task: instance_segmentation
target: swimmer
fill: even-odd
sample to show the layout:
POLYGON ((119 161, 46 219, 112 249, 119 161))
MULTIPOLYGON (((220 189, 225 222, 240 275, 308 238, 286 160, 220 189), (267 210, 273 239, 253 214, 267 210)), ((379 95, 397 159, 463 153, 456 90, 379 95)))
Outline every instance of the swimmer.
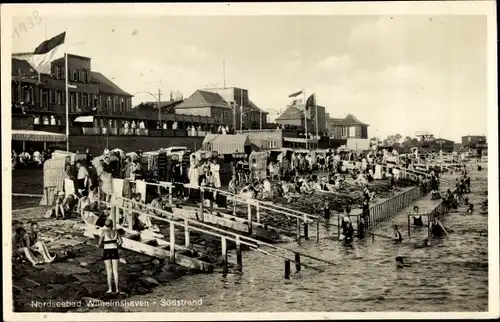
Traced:
POLYGON ((430 239, 426 238, 421 242, 418 242, 414 244, 414 248, 420 249, 418 248, 424 248, 432 246, 432 245, 429 240, 430 239))
POLYGON ((402 236, 401 232, 398 230, 398 226, 396 225, 394 225, 394 230, 392 238, 395 243, 401 243, 403 239, 402 236))
POLYGON ((404 263, 404 260, 402 256, 397 256, 396 259, 396 264, 398 268, 408 267, 412 266, 408 263, 404 263))
POLYGON ((467 210, 467 213, 470 214, 473 212, 474 206, 473 204, 469 204, 469 206, 467 210))
POLYGON ((413 211, 414 209, 413 221, 413 225, 419 227, 423 227, 423 222, 421 214, 419 212, 419 208, 418 206, 414 206, 413 211))

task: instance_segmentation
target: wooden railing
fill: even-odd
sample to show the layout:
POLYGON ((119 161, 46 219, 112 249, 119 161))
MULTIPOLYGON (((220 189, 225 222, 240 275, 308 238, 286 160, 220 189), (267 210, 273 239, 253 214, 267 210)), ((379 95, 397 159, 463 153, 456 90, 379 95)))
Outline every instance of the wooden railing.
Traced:
MULTIPOLYGON (((185 249, 191 247, 190 235, 190 231, 195 231, 207 235, 220 238, 221 242, 222 250, 223 275, 227 275, 228 255, 227 241, 233 241, 236 245, 237 265, 239 270, 242 271, 242 260, 241 245, 245 245, 261 253, 285 260, 285 278, 289 278, 290 270, 290 263, 295 263, 298 271, 300 271, 301 266, 311 268, 318 271, 323 271, 315 266, 301 263, 300 256, 331 265, 335 265, 334 263, 297 251, 267 243, 250 237, 226 230, 194 220, 184 218, 167 211, 146 205, 141 205, 143 208, 156 213, 164 214, 175 219, 169 219, 143 211, 132 209, 132 205, 137 202, 133 200, 125 198, 119 198, 125 203, 121 205, 116 203, 105 204, 111 208, 110 220, 112 220, 114 229, 116 229, 120 212, 125 216, 131 212, 148 217, 155 220, 169 223, 169 242, 170 246, 169 257, 170 262, 175 263, 176 257, 175 255, 176 249, 185 249), (184 246, 176 245, 175 226, 184 229, 184 246), (292 259, 285 255, 273 253, 260 248, 260 246, 265 246, 275 251, 287 254, 293 253, 294 258, 292 259)), ((132 219, 129 222, 129 229, 132 229, 132 219)))

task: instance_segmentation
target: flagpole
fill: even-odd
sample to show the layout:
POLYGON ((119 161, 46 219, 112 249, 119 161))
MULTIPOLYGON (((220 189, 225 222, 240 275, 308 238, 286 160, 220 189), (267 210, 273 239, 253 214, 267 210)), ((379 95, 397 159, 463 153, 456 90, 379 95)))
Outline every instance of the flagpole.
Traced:
POLYGON ((69 76, 68 69, 68 60, 67 53, 65 53, 65 99, 66 97, 65 104, 66 124, 66 149, 69 153, 69 98, 68 79, 68 74, 69 76))
POLYGON ((307 113, 307 99, 306 95, 305 88, 303 89, 304 103, 304 107, 305 125, 305 133, 306 145, 306 149, 308 149, 308 129, 307 122, 308 124, 307 113))

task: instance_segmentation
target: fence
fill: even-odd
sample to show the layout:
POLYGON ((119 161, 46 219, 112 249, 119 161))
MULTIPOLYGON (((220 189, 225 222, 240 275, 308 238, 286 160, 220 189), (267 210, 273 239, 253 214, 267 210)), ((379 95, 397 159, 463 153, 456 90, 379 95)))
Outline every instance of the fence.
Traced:
MULTIPOLYGON (((221 244, 221 256, 223 267, 223 276, 227 275, 228 255, 227 241, 235 242, 236 248, 237 266, 239 271, 242 271, 242 261, 241 245, 246 245, 252 249, 267 255, 285 260, 285 278, 288 279, 290 274, 290 264, 295 262, 296 270, 300 271, 302 266, 310 268, 319 271, 323 270, 308 264, 301 263, 301 256, 313 260, 331 265, 336 265, 326 260, 319 258, 297 251, 274 245, 246 236, 197 221, 186 218, 182 218, 174 214, 167 211, 144 205, 145 211, 138 210, 130 207, 136 201, 124 198, 120 198, 125 201, 125 205, 107 204, 111 209, 110 217, 113 222, 114 229, 117 228, 120 212, 124 217, 133 212, 138 216, 141 215, 149 217, 158 221, 169 223, 169 240, 165 245, 169 247, 168 258, 170 262, 174 263, 178 260, 183 260, 176 255, 176 250, 185 250, 189 249, 191 245, 190 238, 190 231, 196 231, 200 233, 220 238, 221 244), (184 229, 184 246, 176 244, 175 227, 178 226, 184 229), (265 246, 273 250, 285 253, 293 253, 293 260, 286 255, 271 253, 258 247, 265 246), (146 212, 147 211, 152 211, 156 213, 167 214, 175 219, 170 219, 146 212)), ((141 247, 137 244, 127 240, 123 246, 130 249, 141 247)), ((167 256, 166 250, 163 247, 162 255, 167 256)))
MULTIPOLYGON (((422 214, 423 216, 427 216, 428 220, 428 236, 430 239, 431 235, 431 223, 436 217, 441 220, 448 211, 450 210, 446 203, 444 199, 443 199, 427 214, 422 214)), ((452 192, 452 196, 457 193, 457 191, 465 186, 471 185, 470 184, 470 178, 469 178, 465 181, 460 183, 458 187, 455 188, 452 192)), ((410 217, 413 215, 408 215, 408 233, 410 237, 411 226, 410 217)))

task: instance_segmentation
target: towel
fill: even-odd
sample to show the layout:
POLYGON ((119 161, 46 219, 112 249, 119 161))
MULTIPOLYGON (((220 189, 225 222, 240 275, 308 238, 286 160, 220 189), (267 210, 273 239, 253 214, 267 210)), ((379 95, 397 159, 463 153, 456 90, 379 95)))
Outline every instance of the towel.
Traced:
POLYGON ((139 181, 135 181, 136 187, 136 193, 140 193, 141 195, 141 201, 144 202, 145 202, 146 194, 146 189, 147 185, 145 181, 141 180, 137 180, 139 181))
POLYGON ((74 182, 72 179, 66 178, 64 180, 64 191, 66 196, 70 194, 74 194, 75 192, 74 182))

